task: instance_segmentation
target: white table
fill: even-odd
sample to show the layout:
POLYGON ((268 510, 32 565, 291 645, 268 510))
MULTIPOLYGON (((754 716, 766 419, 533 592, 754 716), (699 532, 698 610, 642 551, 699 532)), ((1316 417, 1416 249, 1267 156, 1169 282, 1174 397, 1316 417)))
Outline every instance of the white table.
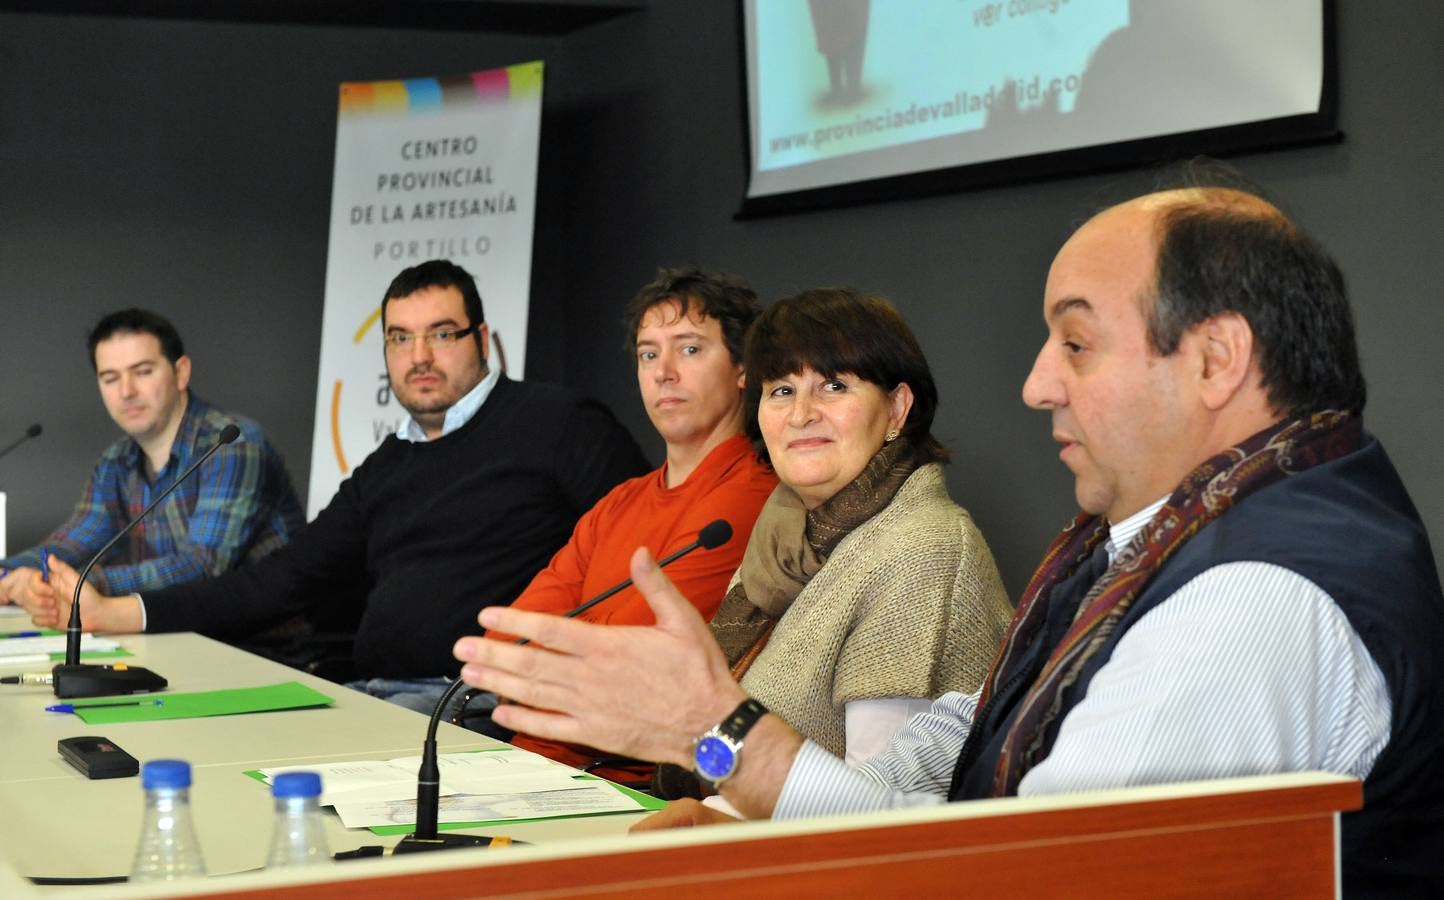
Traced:
MULTIPOLYGON (((1302 773, 1043 797, 1005 798, 852 816, 775 823, 763 822, 622 836, 635 815, 562 820, 496 829, 536 846, 423 854, 324 866, 296 872, 265 871, 177 883, 49 889, 69 896, 130 898, 224 893, 229 896, 470 897, 485 893, 539 896, 594 895, 731 900, 738 896, 952 895, 964 870, 969 891, 984 896, 1094 893, 1122 897, 1245 895, 1332 896, 1337 892, 1338 811, 1360 808, 1360 783, 1333 775, 1302 773), (1099 858, 1137 861, 1098 874, 1099 858)), ((240 774, 254 766, 327 758, 384 758, 416 754, 425 718, 191 634, 123 639, 144 663, 170 678, 176 691, 297 679, 337 697, 335 709, 108 726, 102 732, 139 756, 181 755, 195 765, 193 799, 204 855, 214 876, 260 866, 270 833, 271 803, 264 787, 240 774)), ((39 713, 53 698, 39 688, 0 693, 0 896, 35 894, 16 874, 113 875, 127 871, 140 820, 141 796, 136 778, 89 783, 53 755, 58 737, 98 731, 68 717, 39 713)), ((492 741, 446 725, 438 736, 445 750, 484 748, 492 741)), ((328 833, 334 850, 391 841, 343 830, 333 818, 328 833)))
MULTIPOLYGON (((100 877, 127 873, 137 840, 142 808, 142 792, 137 778, 89 781, 57 755, 57 740, 78 735, 103 735, 141 761, 168 756, 188 760, 193 766, 192 806, 207 867, 212 876, 255 869, 264 863, 274 811, 267 787, 241 773, 251 769, 350 759, 387 759, 420 755, 427 717, 194 634, 121 636, 117 639, 135 655, 124 660, 150 668, 169 679, 171 691, 196 691, 300 681, 336 699, 334 707, 244 715, 88 726, 74 715, 43 712, 46 706, 58 702, 49 688, 5 686, 0 693, 0 855, 11 868, 26 876, 100 877)), ((640 814, 522 824, 488 830, 535 843, 623 832, 640 814)), ((369 844, 394 844, 399 837, 379 838, 367 831, 343 829, 334 814, 328 814, 328 835, 333 852, 369 844)), ((496 740, 444 723, 437 733, 442 753, 497 746, 496 740)), ((0 619, 0 632, 18 630, 24 620, 0 619)), ((16 668, 0 666, 0 673, 11 674, 16 668)))

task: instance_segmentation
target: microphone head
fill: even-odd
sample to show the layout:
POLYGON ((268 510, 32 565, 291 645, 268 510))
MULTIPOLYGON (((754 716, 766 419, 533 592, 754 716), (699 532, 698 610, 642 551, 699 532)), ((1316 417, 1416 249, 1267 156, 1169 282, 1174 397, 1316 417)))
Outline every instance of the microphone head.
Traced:
POLYGON ((26 431, 26 438, 34 438, 39 436, 42 434, 43 430, 42 426, 38 423, 30 425, 26 431))
POLYGON ((733 530, 729 522, 724 519, 717 519, 705 526, 698 534, 697 542, 703 549, 712 550, 725 544, 732 538, 733 530))
POLYGON ((218 437, 218 443, 223 445, 228 444, 236 440, 240 434, 240 429, 234 423, 230 423, 223 428, 218 437))

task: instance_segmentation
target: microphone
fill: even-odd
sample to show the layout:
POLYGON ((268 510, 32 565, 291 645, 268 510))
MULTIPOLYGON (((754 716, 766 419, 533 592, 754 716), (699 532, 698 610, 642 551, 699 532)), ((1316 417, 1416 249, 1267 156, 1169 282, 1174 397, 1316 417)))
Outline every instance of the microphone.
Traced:
POLYGON ((0 450, 0 458, 2 458, 30 439, 40 436, 43 431, 43 427, 37 423, 29 426, 22 436, 0 450))
POLYGON ((116 543, 223 446, 233 443, 241 432, 233 422, 223 428, 215 444, 193 463, 133 519, 111 538, 89 561, 80 572, 75 589, 68 623, 65 661, 52 670, 54 692, 57 697, 68 698, 140 693, 161 690, 167 686, 167 680, 145 668, 128 666, 124 664, 108 665, 79 664, 81 635, 80 596, 89 573, 98 562, 116 543))
MULTIPOLYGON (((416 809, 417 821, 414 833, 403 837, 392 853, 404 853, 472 846, 489 846, 494 839, 489 837, 451 834, 438 835, 440 769, 437 758, 436 733, 442 712, 453 697, 465 684, 459 677, 447 689, 438 701, 430 718, 418 775, 418 788, 416 809)), ((731 539, 734 530, 726 520, 718 518, 701 529, 695 541, 658 561, 658 568, 663 567, 698 549, 716 549, 731 539)), ((630 577, 565 613, 563 617, 574 617, 631 585, 634 579, 630 577)), ((519 646, 530 642, 524 638, 517 641, 519 646)))
MULTIPOLYGON (((658 561, 657 566, 661 568, 698 549, 714 549, 728 542, 732 536, 732 528, 726 520, 718 519, 710 523, 700 531, 695 541, 658 561)), ((577 616, 633 584, 633 579, 629 577, 580 605, 562 614, 563 617, 570 618, 577 616)), ((524 638, 517 641, 518 645, 528 644, 530 640, 524 638)))

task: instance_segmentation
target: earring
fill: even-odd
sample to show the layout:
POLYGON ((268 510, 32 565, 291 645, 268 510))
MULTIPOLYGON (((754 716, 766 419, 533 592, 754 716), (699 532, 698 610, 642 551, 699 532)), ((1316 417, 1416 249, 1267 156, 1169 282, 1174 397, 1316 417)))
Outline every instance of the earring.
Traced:
POLYGON ((899 437, 899 432, 896 430, 889 430, 885 436, 885 443, 890 443, 899 437))

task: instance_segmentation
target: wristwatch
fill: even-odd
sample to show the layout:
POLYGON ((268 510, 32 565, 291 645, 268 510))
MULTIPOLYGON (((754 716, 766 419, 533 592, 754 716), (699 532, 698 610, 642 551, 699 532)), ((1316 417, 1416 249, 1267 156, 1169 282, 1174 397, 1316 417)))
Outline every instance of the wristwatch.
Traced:
POLYGON ((745 736, 761 717, 769 711, 755 699, 747 698, 733 712, 694 742, 694 768, 698 776, 716 788, 737 770, 745 736))

